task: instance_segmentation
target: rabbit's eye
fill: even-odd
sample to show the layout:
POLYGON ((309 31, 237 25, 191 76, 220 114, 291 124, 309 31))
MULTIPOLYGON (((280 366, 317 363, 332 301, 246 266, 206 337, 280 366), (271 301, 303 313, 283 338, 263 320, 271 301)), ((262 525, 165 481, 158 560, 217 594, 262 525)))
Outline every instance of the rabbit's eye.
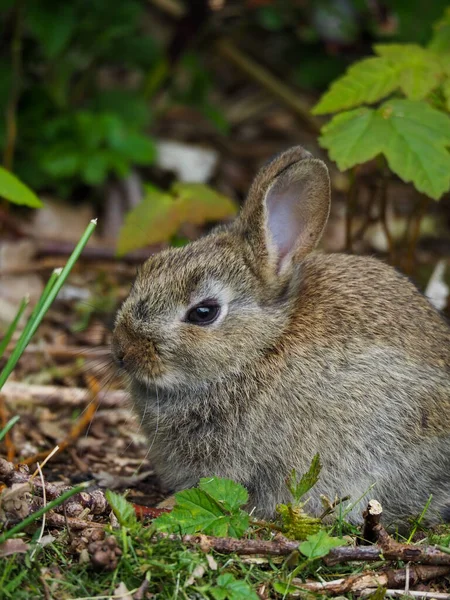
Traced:
POLYGON ((215 303, 209 302, 198 305, 189 310, 186 316, 186 321, 193 324, 202 325, 208 325, 215 321, 219 314, 220 310, 220 306, 215 303))

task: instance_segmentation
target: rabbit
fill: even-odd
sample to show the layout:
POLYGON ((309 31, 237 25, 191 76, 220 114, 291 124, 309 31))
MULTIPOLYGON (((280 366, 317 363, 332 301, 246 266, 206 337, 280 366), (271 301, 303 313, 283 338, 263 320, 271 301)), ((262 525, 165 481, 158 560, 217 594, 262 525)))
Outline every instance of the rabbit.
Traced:
POLYGON ((381 501, 385 522, 400 523, 421 511, 432 493, 429 520, 450 519, 450 329, 446 321, 406 277, 375 258, 340 254, 328 255, 314 251, 326 225, 330 208, 330 183, 327 166, 301 147, 294 147, 275 158, 257 174, 238 218, 184 247, 166 249, 150 257, 141 267, 129 295, 118 312, 112 342, 112 355, 128 376, 133 403, 149 439, 149 453, 156 472, 166 486, 174 492, 197 484, 199 478, 215 475, 241 482, 249 492, 248 508, 264 519, 273 517, 277 505, 291 500, 285 480, 293 468, 299 475, 307 471, 313 456, 319 452, 323 469, 319 481, 309 494, 307 511, 316 515, 322 512, 321 494, 330 498, 351 496, 347 520, 359 524, 367 493, 381 501))

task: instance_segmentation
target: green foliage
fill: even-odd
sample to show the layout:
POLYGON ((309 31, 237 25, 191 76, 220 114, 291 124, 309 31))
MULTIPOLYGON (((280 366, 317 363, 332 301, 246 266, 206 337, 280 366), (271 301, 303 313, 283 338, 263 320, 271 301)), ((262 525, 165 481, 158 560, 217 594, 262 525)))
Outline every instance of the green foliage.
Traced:
POLYGON ((231 573, 226 573, 217 577, 217 584, 209 590, 215 600, 258 600, 259 596, 251 588, 245 581, 236 579, 231 573))
MULTIPOLYGON (((22 180, 35 189, 49 189, 63 196, 69 195, 80 185, 99 186, 112 176, 123 178, 133 165, 149 165, 155 160, 155 146, 146 131, 152 119, 151 97, 166 79, 164 50, 154 34, 148 18, 149 8, 146 0, 130 0, 125 3, 112 3, 107 0, 98 0, 87 8, 86 0, 75 0, 64 4, 56 0, 28 0, 19 7, 10 3, 1 3, 0 16, 7 25, 6 40, 12 40, 16 29, 20 34, 21 68, 16 72, 12 65, 13 43, 5 47, 4 59, 0 60, 0 110, 3 115, 11 96, 14 81, 18 83, 17 127, 18 133, 15 149, 14 169, 22 180)), ((196 107, 223 131, 227 126, 223 118, 210 101, 211 80, 198 56, 192 54, 184 58, 177 71, 179 76, 169 80, 167 105, 179 102, 196 107)), ((6 144, 5 123, 0 119, 0 147, 6 144)))
POLYGON ((126 500, 123 496, 115 493, 108 489, 105 494, 108 501, 119 523, 123 527, 132 528, 136 526, 137 522, 137 519, 133 505, 126 500))
POLYGON ((49 145, 39 154, 38 163, 51 180, 79 180, 88 185, 100 185, 111 173, 121 178, 127 175, 132 164, 152 164, 156 154, 155 146, 149 138, 141 134, 132 126, 128 126, 125 120, 114 113, 85 111, 77 111, 66 116, 55 119, 44 128, 44 135, 49 145))
POLYGON ((413 182, 417 189, 433 198, 437 199, 450 188, 450 156, 448 149, 450 142, 450 117, 423 102, 397 99, 385 102, 378 109, 362 108, 345 112, 336 116, 323 128, 320 140, 321 145, 329 150, 330 156, 342 170, 374 158, 380 154, 384 155, 390 168, 406 182, 413 182))
POLYGON ((321 469, 322 467, 320 461, 320 455, 317 453, 313 458, 309 469, 307 473, 303 474, 299 481, 295 469, 293 469, 288 479, 287 484, 288 488, 292 495, 296 503, 299 503, 302 498, 317 482, 319 478, 321 469))
POLYGON ((42 204, 35 194, 16 177, 7 170, 0 166, 0 198, 3 198, 15 204, 24 205, 35 208, 40 208, 42 204))
POLYGON ((299 545, 299 550, 303 555, 312 560, 326 556, 330 551, 333 548, 340 546, 345 545, 345 540, 330 536, 324 529, 322 529, 314 534, 309 536, 306 540, 299 545))
POLYGON ((229 536, 239 538, 244 534, 249 525, 249 515, 240 508, 248 501, 248 493, 242 485, 227 479, 213 477, 201 479, 198 487, 182 491, 175 494, 176 503, 174 508, 170 513, 162 515, 155 520, 154 524, 157 530, 169 533, 191 534, 199 532, 220 537, 229 536))
POLYGON ((209 221, 220 221, 235 214, 237 210, 236 204, 227 197, 215 191, 207 185, 194 183, 175 183, 167 193, 152 186, 147 186, 143 201, 127 214, 124 225, 119 236, 117 252, 122 255, 135 249, 167 240, 176 234, 182 223, 202 224, 209 221))
POLYGON ((287 486, 293 497, 294 503, 281 504, 277 505, 276 510, 281 517, 284 535, 293 539, 304 540, 310 535, 318 532, 321 527, 321 520, 310 516, 303 509, 306 503, 300 501, 303 497, 318 481, 321 469, 320 457, 318 453, 312 459, 309 470, 299 479, 295 470, 293 469, 287 481, 287 486))
POLYGON ((323 127, 320 143, 343 170, 372 159, 381 154, 385 157, 391 170, 406 182, 412 182, 418 190, 437 200, 450 188, 450 116, 443 109, 450 110, 450 47, 446 35, 450 27, 450 10, 436 26, 434 36, 427 48, 412 44, 388 44, 375 45, 374 50, 378 56, 362 60, 349 68, 346 74, 333 83, 313 110, 314 114, 339 113, 323 127), (360 106, 377 103, 392 94, 396 95, 374 108, 360 106))

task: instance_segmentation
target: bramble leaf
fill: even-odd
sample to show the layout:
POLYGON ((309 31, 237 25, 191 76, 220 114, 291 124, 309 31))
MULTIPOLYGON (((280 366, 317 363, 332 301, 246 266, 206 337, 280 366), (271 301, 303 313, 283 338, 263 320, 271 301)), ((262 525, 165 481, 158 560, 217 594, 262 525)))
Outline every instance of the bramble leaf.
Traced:
POLYGON ((420 101, 396 99, 384 103, 377 109, 362 108, 336 115, 323 129, 323 134, 320 139, 321 145, 329 150, 330 156, 338 165, 339 169, 344 170, 373 158, 379 154, 384 154, 391 170, 406 182, 412 182, 418 190, 437 200, 450 188, 450 155, 448 149, 450 145, 450 116, 420 101))
POLYGON ((130 251, 170 239, 178 230, 182 223, 202 224, 209 221, 220 221, 236 213, 237 207, 233 201, 204 184, 188 183, 177 183, 172 187, 171 192, 164 192, 153 187, 147 186, 145 196, 141 203, 126 215, 124 225, 120 232, 117 251, 118 255, 122 255, 130 251))
POLYGON ((398 69, 388 58, 370 57, 352 65, 342 77, 336 80, 322 97, 318 104, 312 110, 312 114, 326 114, 348 109, 364 104, 370 104, 378 101, 394 91, 398 86, 398 69))
POLYGON ((245 504, 248 500, 248 493, 245 487, 229 479, 213 477, 201 478, 199 484, 199 488, 205 492, 228 511, 232 511, 236 510, 245 504))
POLYGON ((117 519, 122 526, 131 527, 137 523, 137 519, 133 505, 129 502, 122 496, 111 491, 112 490, 107 490, 105 494, 108 501, 117 519))
POLYGON ((300 552, 308 558, 311 559, 317 559, 326 556, 332 548, 345 545, 345 540, 329 536, 327 532, 322 529, 317 533, 308 537, 306 541, 302 542, 299 546, 300 552))
POLYGON ((240 484, 214 477, 202 479, 200 486, 207 487, 208 491, 198 488, 184 490, 175 494, 176 505, 170 513, 162 515, 155 520, 154 524, 158 530, 169 533, 192 534, 198 532, 221 537, 229 536, 239 538, 245 533, 249 524, 249 515, 239 508, 247 494, 244 488, 245 495, 239 488, 243 488, 240 484), (226 490, 227 496, 222 495, 226 490))
POLYGON ((249 584, 242 580, 238 580, 230 573, 224 573, 217 578, 217 584, 209 590, 215 600, 259 600, 259 596, 252 589, 249 584))
POLYGON ((28 206, 34 208, 39 208, 43 206, 42 202, 39 199, 33 192, 14 175, 10 172, 2 167, 0 167, 0 198, 4 198, 10 202, 15 204, 28 206))
POLYGON ((400 88, 408 99, 415 100, 419 100, 424 98, 435 88, 439 85, 441 76, 443 72, 442 62, 437 55, 429 50, 414 44, 379 44, 374 47, 375 52, 381 57, 389 60, 392 64, 397 66, 399 79, 398 82, 400 88))
POLYGON ((322 467, 320 461, 320 455, 317 453, 313 458, 309 469, 298 481, 295 470, 292 471, 287 482, 288 488, 297 504, 301 499, 318 481, 320 473, 322 467))

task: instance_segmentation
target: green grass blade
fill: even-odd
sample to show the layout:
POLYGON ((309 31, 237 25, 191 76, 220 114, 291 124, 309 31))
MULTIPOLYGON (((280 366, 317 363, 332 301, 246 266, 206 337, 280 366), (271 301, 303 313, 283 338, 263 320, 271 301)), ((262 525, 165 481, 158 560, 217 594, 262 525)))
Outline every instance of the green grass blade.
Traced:
POLYGON ((46 286, 36 307, 20 338, 6 364, 0 374, 0 391, 15 367, 22 354, 60 290, 74 265, 88 241, 96 226, 97 221, 93 220, 89 224, 84 233, 61 272, 55 270, 46 286))
POLYGON ((3 338, 0 343, 0 358, 2 357, 10 341, 25 310, 29 302, 29 298, 23 298, 18 310, 13 320, 7 330, 3 338))
POLYGON ((60 496, 39 509, 35 512, 28 516, 22 521, 4 533, 0 537, 0 545, 6 541, 22 531, 24 529, 47 512, 62 504, 68 499, 74 495, 83 491, 90 486, 93 482, 85 482, 65 492, 60 496))
POLYGON ((16 415, 8 421, 8 422, 5 426, 0 432, 0 441, 4 440, 3 439, 13 426, 17 423, 20 418, 20 416, 16 415))

